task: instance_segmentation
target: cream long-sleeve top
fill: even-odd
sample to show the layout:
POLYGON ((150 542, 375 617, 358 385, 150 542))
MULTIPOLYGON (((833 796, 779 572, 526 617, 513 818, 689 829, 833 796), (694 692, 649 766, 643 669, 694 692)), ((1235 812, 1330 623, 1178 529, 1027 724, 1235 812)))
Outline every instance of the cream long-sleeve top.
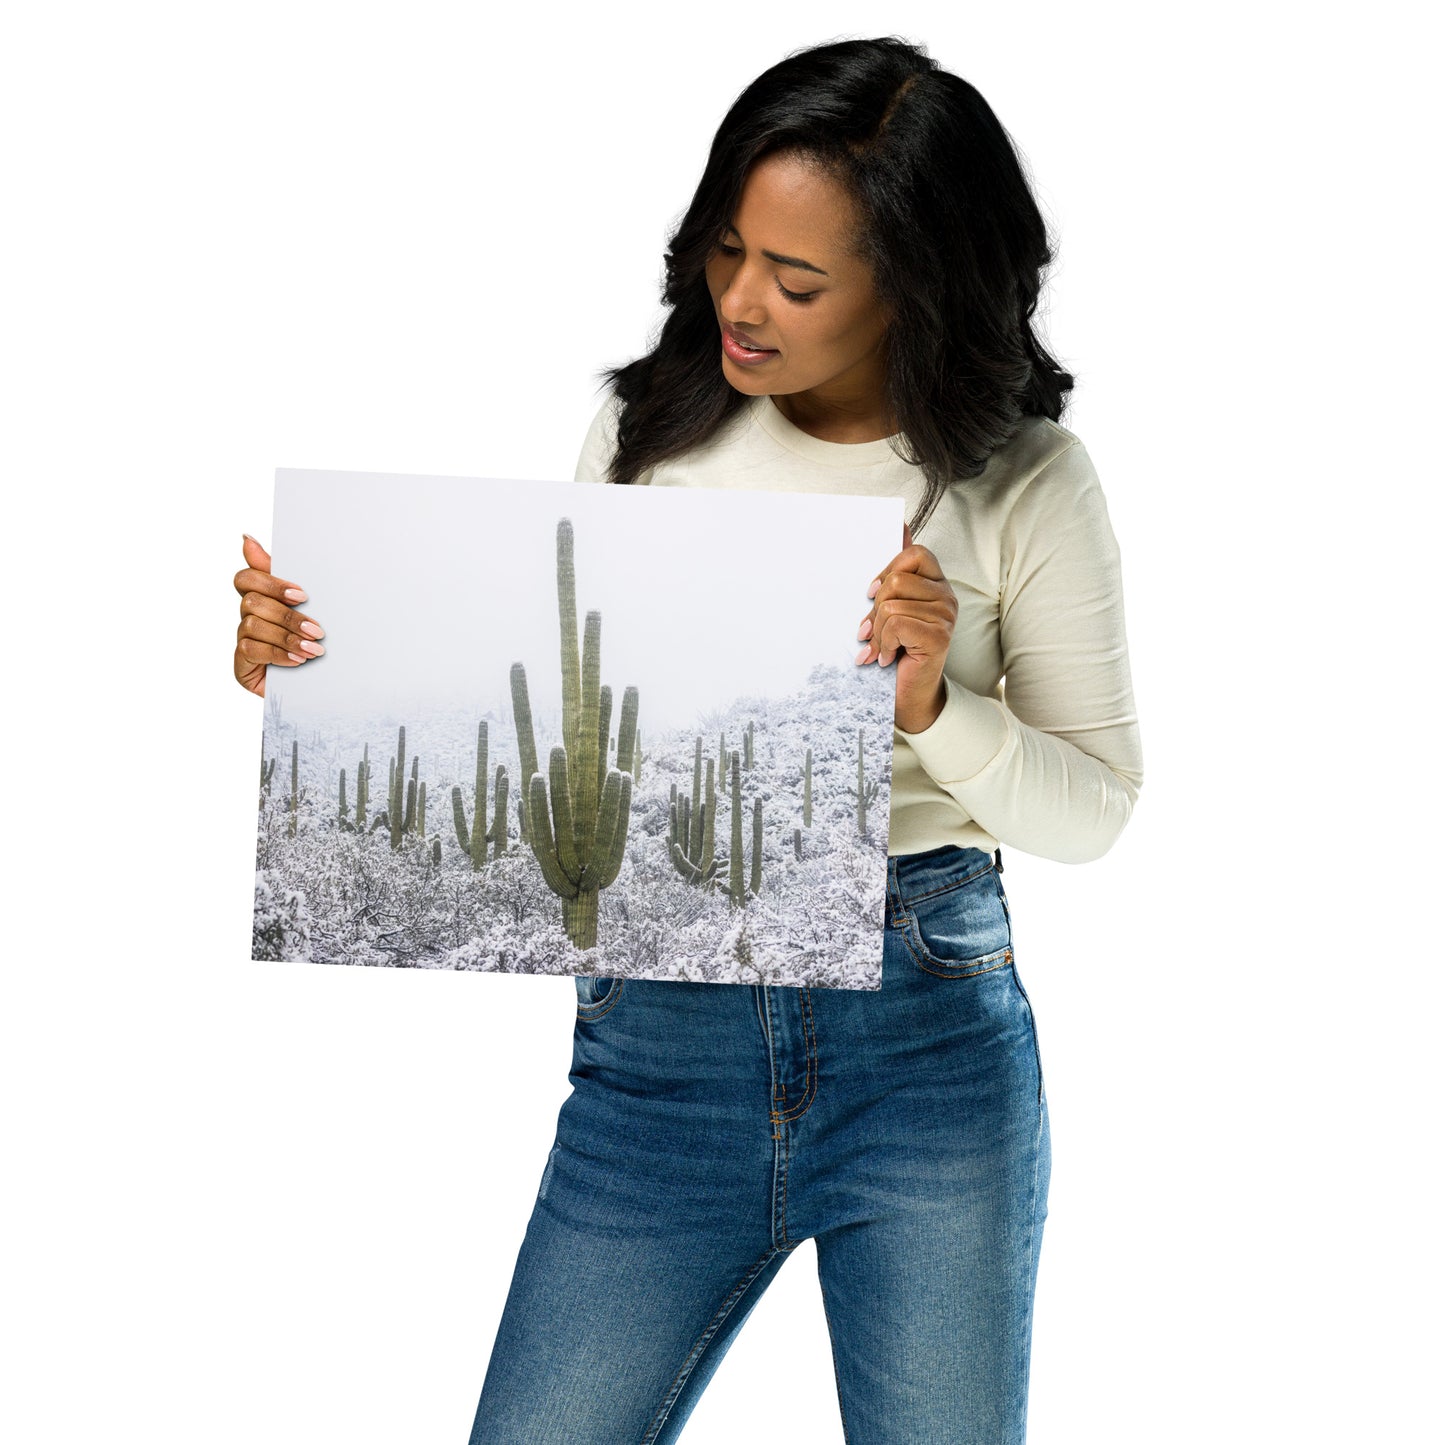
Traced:
MULTIPOLYGON (((946 845, 992 850, 1001 844, 1061 862, 1088 862, 1105 854, 1125 827, 1142 784, 1142 754, 1127 651, 1119 551, 1096 470, 1078 437, 1049 419, 1033 417, 992 454, 981 476, 953 484, 914 540, 933 551, 958 600, 958 613, 944 669, 945 707, 933 724, 919 734, 894 730, 889 855, 917 853, 946 845)), ((658 486, 723 487, 905 498, 905 515, 911 516, 924 495, 921 470, 899 458, 887 439, 849 445, 821 440, 793 425, 765 394, 747 402, 706 444, 644 472, 638 482, 658 486)), ((610 393, 588 429, 576 470, 577 481, 604 481, 616 444, 618 400, 610 393)))

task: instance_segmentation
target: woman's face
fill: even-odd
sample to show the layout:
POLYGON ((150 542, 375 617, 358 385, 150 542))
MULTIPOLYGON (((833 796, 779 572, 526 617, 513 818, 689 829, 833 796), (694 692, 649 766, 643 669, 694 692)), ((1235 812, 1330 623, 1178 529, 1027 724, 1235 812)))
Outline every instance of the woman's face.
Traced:
POLYGON ((794 157, 773 154, 757 162, 747 176, 735 215, 706 267, 707 282, 720 327, 723 371, 733 388, 750 395, 806 395, 817 408, 865 415, 883 404, 885 311, 876 294, 870 268, 848 248, 857 226, 857 211, 846 191, 816 168, 794 157))

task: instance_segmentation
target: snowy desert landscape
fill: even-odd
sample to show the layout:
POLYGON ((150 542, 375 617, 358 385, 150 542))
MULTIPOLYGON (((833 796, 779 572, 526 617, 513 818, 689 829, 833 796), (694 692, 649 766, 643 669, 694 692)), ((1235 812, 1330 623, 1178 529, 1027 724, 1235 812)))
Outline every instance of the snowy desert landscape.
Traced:
POLYGON ((556 497, 567 509, 518 504, 515 484, 406 478, 406 507, 386 508, 389 478, 372 474, 278 473, 277 535, 294 541, 286 575, 323 578, 327 655, 269 674, 258 787, 253 958, 335 964, 873 989, 881 980, 894 696, 893 671, 829 661, 857 646, 845 632, 866 609, 868 537, 855 520, 879 499, 685 492, 536 482, 523 504, 556 497), (770 588, 740 587, 725 565, 713 600, 696 551, 677 544, 682 531, 710 536, 723 563, 743 554, 770 588), (485 587, 477 586, 478 536, 497 531, 506 522, 510 545, 483 554, 485 587), (838 524, 812 559, 791 538, 818 533, 819 517, 838 524), (480 501, 491 508, 481 523, 456 521, 480 501), (416 604, 392 600, 425 594, 426 625, 418 627, 416 604), (495 599, 512 599, 500 622, 495 599))
MULTIPOLYGON (((634 749, 627 846, 614 882, 599 892, 596 946, 580 951, 567 936, 561 898, 552 891, 530 844, 523 842, 518 804, 519 750, 511 708, 483 719, 459 713, 406 721, 387 716, 295 728, 279 707, 268 706, 258 812, 254 957, 326 963, 876 988, 881 959, 889 779, 865 773, 863 810, 858 805, 859 728, 892 737, 892 692, 872 670, 817 669, 801 693, 781 699, 742 699, 730 710, 698 719, 697 729, 642 736, 634 749), (404 727, 411 826, 392 835, 387 781, 404 727), (479 722, 487 738, 484 859, 470 857, 475 827, 479 722), (496 834, 499 787, 504 801, 505 840, 496 834), (691 819, 695 783, 704 815, 700 828, 691 819), (358 799, 358 771, 370 774, 369 798, 358 799), (720 754, 728 756, 727 788, 718 788, 720 754), (710 826, 706 819, 709 774, 716 803, 710 826), (711 860, 697 845, 712 828, 711 860), (755 819, 761 818, 762 855, 755 853, 755 819), (686 819, 686 840, 676 837, 677 813, 686 819), (673 859, 675 840, 693 877, 673 859), (741 797, 731 788, 735 752, 741 797)), ((551 719, 537 741, 558 735, 561 719, 551 719)))

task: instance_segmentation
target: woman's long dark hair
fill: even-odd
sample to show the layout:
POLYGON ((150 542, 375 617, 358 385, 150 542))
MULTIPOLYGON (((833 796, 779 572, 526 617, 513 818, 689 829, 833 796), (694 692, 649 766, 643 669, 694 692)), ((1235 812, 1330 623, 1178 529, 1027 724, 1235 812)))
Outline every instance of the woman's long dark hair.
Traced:
POLYGON ((927 491, 912 524, 916 533, 951 482, 979 475, 993 450, 1013 436, 1026 414, 1059 419, 1073 381, 1036 338, 1032 322, 1045 271, 1054 258, 1046 228, 1011 140, 978 90, 904 40, 887 38, 833 42, 793 54, 760 75, 736 100, 717 131, 700 184, 667 249, 662 299, 668 310, 657 343, 647 355, 601 373, 623 403, 609 481, 630 484, 649 468, 705 441, 750 398, 732 387, 721 370, 719 329, 704 270, 735 211, 749 167, 766 155, 783 152, 813 158, 850 194, 862 220, 856 246, 872 268, 876 291, 893 316, 886 338, 886 401, 900 429, 901 458, 922 468, 927 491))

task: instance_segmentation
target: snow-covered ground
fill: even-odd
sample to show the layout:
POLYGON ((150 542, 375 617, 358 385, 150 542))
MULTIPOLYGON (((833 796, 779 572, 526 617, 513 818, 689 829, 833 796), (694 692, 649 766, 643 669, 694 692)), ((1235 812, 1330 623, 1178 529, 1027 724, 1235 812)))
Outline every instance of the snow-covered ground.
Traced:
MULTIPOLYGON (((298 730, 268 707, 263 752, 276 766, 258 809, 255 956, 340 964, 876 988, 881 963, 893 707, 892 673, 818 667, 802 690, 785 698, 745 698, 685 731, 650 734, 644 696, 639 721, 644 762, 633 793, 626 855, 615 883, 600 894, 597 948, 576 950, 563 930, 561 900, 549 889, 530 847, 520 842, 517 809, 520 763, 510 708, 488 718, 488 772, 505 765, 509 779, 509 849, 477 872, 455 837, 450 790, 459 784, 470 823, 476 771, 477 714, 349 718, 298 730), (754 728, 754 767, 742 773, 744 881, 751 875, 754 798, 764 801, 763 891, 736 909, 726 894, 734 801, 719 787, 715 832, 718 884, 705 890, 682 879, 668 848, 670 789, 691 796, 696 738, 703 737, 703 758, 719 758, 720 734, 740 753, 748 724, 754 728), (396 752, 398 724, 406 726, 406 776, 415 755, 426 788, 425 835, 393 852, 388 831, 351 832, 339 823, 339 779, 344 767, 349 820, 355 821, 357 763, 368 746, 372 773, 367 823, 386 808, 388 759, 396 752), (860 836, 855 798, 859 728, 864 729, 869 781, 880 784, 860 836), (813 749, 813 826, 803 829, 803 769, 807 748, 813 749), (290 834, 292 741, 297 742, 299 805, 294 838, 290 834), (795 829, 801 829, 801 859, 795 855, 795 829)), ((559 733, 556 719, 535 719, 541 767, 559 733)))

